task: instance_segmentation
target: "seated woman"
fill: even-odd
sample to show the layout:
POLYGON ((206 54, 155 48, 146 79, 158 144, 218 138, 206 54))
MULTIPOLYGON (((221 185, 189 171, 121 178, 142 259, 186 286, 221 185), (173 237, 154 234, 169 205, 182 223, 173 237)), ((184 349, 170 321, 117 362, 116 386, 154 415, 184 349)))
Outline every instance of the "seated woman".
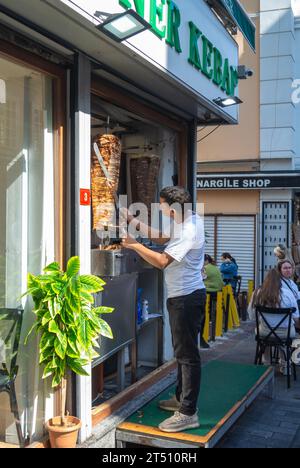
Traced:
MULTIPOLYGON (((255 320, 255 310, 256 306, 260 306, 274 308, 294 308, 293 319, 291 327, 291 338, 296 337, 295 323, 299 318, 299 314, 297 302, 295 296, 288 288, 283 285, 283 281, 277 269, 271 269, 268 273, 261 287, 254 292, 249 305, 248 310, 249 316, 251 320, 255 320)), ((283 317, 280 315, 264 314, 272 329, 276 327, 283 317)), ((276 331, 277 335, 282 338, 287 338, 288 320, 287 318, 276 331)), ((260 334, 263 336, 269 336, 270 331, 266 324, 261 320, 260 327, 260 334)))
POLYGON ((215 293, 221 291, 222 291, 224 285, 221 273, 219 269, 215 263, 210 255, 205 254, 204 271, 205 276, 204 277, 204 281, 206 289, 208 293, 215 293))
MULTIPOLYGON (((281 279, 282 288, 291 293, 294 297, 297 304, 298 315, 300 316, 300 311, 299 307, 300 303, 300 293, 297 284, 293 280, 295 273, 295 269, 294 262, 288 259, 283 260, 278 262, 277 268, 279 272, 281 279)), ((296 330, 298 331, 300 328, 300 321, 299 319, 295 321, 296 330)))
POLYGON ((223 279, 224 283, 227 284, 231 284, 233 291, 235 291, 237 283, 237 279, 236 278, 238 274, 238 266, 234 258, 228 253, 223 253, 221 257, 222 265, 221 263, 220 269, 223 279))

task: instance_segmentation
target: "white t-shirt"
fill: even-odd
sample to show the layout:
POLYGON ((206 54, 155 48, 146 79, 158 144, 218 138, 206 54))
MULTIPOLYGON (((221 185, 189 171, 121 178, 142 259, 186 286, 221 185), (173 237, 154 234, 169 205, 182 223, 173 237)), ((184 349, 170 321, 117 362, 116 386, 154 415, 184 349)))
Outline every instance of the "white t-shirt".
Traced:
MULTIPOLYGON (((283 278, 281 282, 282 286, 282 288, 284 291, 288 291, 294 295, 296 302, 299 300, 300 300, 300 292, 297 285, 296 284, 293 280, 283 278)), ((299 314, 300 316, 300 312, 298 309, 299 314)), ((298 303, 297 305, 297 310, 298 308, 298 303)))
POLYGON ((178 224, 174 223, 174 232, 164 252, 171 256, 174 260, 165 270, 165 279, 167 287, 167 294, 168 298, 173 298, 188 295, 199 289, 206 289, 203 281, 201 272, 204 264, 204 248, 205 244, 204 227, 203 219, 198 215, 190 212, 185 220, 182 224, 178 224))

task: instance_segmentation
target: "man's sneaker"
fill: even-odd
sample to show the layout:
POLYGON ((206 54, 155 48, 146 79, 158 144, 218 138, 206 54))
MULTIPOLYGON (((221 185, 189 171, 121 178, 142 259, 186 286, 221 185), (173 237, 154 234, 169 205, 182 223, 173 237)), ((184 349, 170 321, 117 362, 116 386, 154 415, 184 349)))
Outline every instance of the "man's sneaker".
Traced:
POLYGON ((158 405, 160 409, 162 409, 166 411, 170 411, 175 412, 179 410, 181 405, 180 404, 177 399, 175 395, 171 398, 172 399, 159 401, 158 405))
POLYGON ((173 433, 181 432, 188 429, 198 428, 200 425, 197 413, 192 416, 188 416, 176 411, 174 415, 164 421, 159 425, 159 429, 164 432, 173 433))

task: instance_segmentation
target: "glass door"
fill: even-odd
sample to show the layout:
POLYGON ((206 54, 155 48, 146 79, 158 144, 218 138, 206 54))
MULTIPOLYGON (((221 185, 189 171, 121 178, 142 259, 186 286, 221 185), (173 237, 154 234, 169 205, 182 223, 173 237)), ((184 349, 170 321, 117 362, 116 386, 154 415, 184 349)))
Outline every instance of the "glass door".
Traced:
MULTIPOLYGON (((54 204, 54 144, 53 121, 53 79, 29 67, 20 65, 0 56, 0 308, 22 308, 24 312, 17 358, 18 372, 16 379, 16 392, 23 434, 34 440, 42 435, 44 418, 46 386, 42 380, 38 363, 37 340, 33 338, 25 348, 24 341, 34 319, 30 301, 20 298, 27 288, 27 273, 40 274, 45 265, 54 260, 55 227, 54 204)), ((8 395, 2 392, 0 396, 0 442, 18 443, 15 421, 12 414, 8 395)), ((5 354, 5 327, 0 323, 0 354, 5 354)))

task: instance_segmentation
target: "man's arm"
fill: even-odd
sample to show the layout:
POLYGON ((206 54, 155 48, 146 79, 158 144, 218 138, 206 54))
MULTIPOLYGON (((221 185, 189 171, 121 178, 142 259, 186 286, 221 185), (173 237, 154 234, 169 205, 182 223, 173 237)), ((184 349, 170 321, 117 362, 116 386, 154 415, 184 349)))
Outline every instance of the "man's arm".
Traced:
POLYGON ((128 237, 122 241, 122 247, 127 248, 133 250, 139 254, 144 260, 156 268, 163 270, 175 260, 169 255, 165 253, 161 253, 155 252, 139 243, 134 239, 128 237))
POLYGON ((140 232, 141 235, 147 238, 157 244, 162 245, 166 244, 171 239, 168 237, 164 237, 162 233, 158 230, 154 229, 147 225, 148 224, 143 223, 130 214, 130 213, 127 209, 123 209, 122 214, 133 227, 140 232))

